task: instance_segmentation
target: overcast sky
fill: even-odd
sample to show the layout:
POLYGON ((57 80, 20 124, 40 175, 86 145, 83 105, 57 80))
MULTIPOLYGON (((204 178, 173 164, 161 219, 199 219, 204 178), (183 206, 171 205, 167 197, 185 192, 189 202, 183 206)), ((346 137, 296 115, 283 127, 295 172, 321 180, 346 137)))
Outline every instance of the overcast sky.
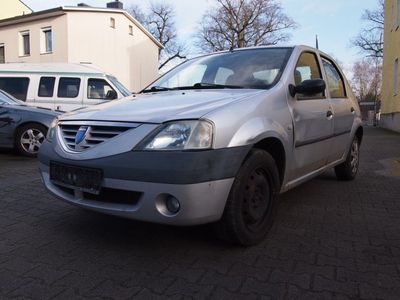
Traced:
MULTIPOLYGON (((365 9, 376 9, 378 0, 281 0, 284 11, 289 16, 299 25, 297 29, 292 32, 292 37, 288 44, 303 44, 313 46, 315 45, 315 35, 319 35, 319 45, 321 50, 331 55, 341 62, 347 69, 351 68, 352 63, 360 57, 358 50, 351 47, 350 43, 350 39, 356 35, 362 26, 361 15, 365 9)), ((213 0, 163 0, 172 4, 176 7, 176 20, 178 35, 183 41, 191 41, 196 30, 197 25, 201 18, 203 13, 216 2, 213 0)), ((70 6, 82 2, 94 6, 105 7, 108 0, 25 0, 23 1, 35 11, 51 8, 64 5, 70 6)), ((122 0, 126 9, 132 4, 136 4, 140 6, 145 6, 151 1, 139 0, 122 0)), ((194 53, 196 49, 191 50, 194 53)))

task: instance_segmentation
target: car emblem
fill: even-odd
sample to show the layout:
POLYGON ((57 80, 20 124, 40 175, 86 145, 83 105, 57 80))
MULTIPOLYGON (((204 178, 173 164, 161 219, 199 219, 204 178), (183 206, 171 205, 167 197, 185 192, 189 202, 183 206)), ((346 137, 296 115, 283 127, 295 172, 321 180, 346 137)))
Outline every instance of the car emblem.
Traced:
POLYGON ((75 139, 75 146, 77 146, 83 142, 84 141, 87 134, 89 130, 89 126, 81 126, 76 134, 75 139))

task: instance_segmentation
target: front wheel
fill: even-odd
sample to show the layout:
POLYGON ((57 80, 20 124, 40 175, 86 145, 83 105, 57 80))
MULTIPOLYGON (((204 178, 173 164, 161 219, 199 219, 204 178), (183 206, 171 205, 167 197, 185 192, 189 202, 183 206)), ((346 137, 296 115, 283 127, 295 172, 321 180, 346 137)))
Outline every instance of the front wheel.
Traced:
POLYGON ((279 195, 280 183, 278 170, 275 161, 270 154, 265 151, 258 149, 254 149, 250 153, 237 174, 230 192, 222 218, 216 225, 217 233, 224 239, 230 242, 241 245, 248 246, 256 244, 263 240, 271 227, 276 206, 276 201, 279 195))
POLYGON ((46 127, 39 124, 31 123, 22 126, 17 130, 15 138, 15 147, 17 151, 21 154, 25 156, 32 157, 36 157, 39 149, 42 143, 44 142, 47 131, 46 127))
POLYGON ((339 165, 335 167, 335 171, 336 177, 340 180, 346 181, 353 180, 356 176, 358 172, 359 166, 359 158, 360 152, 359 154, 360 145, 359 141, 357 137, 354 137, 353 141, 352 142, 350 150, 347 156, 346 161, 339 165))

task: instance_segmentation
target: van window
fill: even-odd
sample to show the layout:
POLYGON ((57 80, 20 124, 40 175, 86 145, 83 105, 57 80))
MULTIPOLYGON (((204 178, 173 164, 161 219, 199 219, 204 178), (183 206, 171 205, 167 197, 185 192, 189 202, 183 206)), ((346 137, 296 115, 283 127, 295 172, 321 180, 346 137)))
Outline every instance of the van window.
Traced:
POLYGON ((79 94, 80 85, 81 79, 77 78, 61 77, 59 81, 58 90, 57 96, 60 98, 76 98, 79 94))
POLYGON ((55 81, 55 77, 41 77, 39 85, 38 94, 39 97, 52 97, 53 95, 55 81))
POLYGON ((110 99, 109 95, 108 97, 110 91, 114 91, 114 90, 108 82, 102 79, 88 79, 87 95, 88 99, 110 99))
POLYGON ((0 89, 5 91, 10 94, 16 98, 20 100, 26 101, 28 88, 29 84, 29 78, 7 77, 0 77, 0 89))

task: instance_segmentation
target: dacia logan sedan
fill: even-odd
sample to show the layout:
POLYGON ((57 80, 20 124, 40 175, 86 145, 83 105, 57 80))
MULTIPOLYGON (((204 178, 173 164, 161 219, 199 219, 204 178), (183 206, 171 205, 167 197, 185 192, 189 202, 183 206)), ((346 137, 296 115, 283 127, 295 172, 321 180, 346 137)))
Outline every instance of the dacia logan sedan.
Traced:
POLYGON ((287 191, 333 167, 339 180, 351 180, 355 178, 359 165, 359 149, 363 134, 359 106, 344 75, 332 58, 316 49, 304 46, 291 47, 265 47, 247 48, 215 53, 186 61, 161 77, 137 95, 64 115, 54 122, 39 153, 41 175, 45 185, 50 192, 68 203, 103 213, 145 221, 176 225, 190 225, 214 223, 218 233, 227 240, 243 245, 252 245, 261 241, 266 235, 272 223, 279 194, 287 191))

